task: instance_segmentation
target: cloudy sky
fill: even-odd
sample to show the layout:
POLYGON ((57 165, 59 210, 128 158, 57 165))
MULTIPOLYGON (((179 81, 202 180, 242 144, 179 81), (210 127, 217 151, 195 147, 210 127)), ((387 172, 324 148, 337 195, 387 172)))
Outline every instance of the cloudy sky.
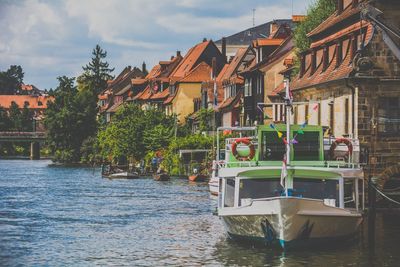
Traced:
POLYGON ((205 37, 215 40, 240 31, 252 26, 252 9, 256 8, 255 17, 256 25, 275 19, 290 18, 292 14, 305 14, 308 5, 314 0, 145 0, 0 0, 0 70, 5 70, 11 65, 21 65, 25 73, 24 83, 33 84, 42 89, 56 88, 57 84, 56 77, 62 75, 74 77, 81 73, 83 65, 89 62, 92 50, 96 44, 100 44, 108 53, 107 60, 115 70, 114 74, 118 74, 125 66, 140 66, 143 61, 147 62, 148 69, 161 60, 169 59, 177 50, 186 51, 205 37))

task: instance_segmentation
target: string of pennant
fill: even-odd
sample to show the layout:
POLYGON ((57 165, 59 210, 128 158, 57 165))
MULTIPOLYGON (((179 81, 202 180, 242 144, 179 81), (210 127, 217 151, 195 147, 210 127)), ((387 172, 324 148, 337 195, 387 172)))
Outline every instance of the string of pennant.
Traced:
MULTIPOLYGON (((300 125, 300 128, 296 133, 293 138, 289 141, 291 145, 292 144, 296 144, 300 143, 296 139, 298 135, 303 135, 304 133, 303 129, 308 125, 308 122, 311 117, 311 114, 308 114, 304 123, 300 125)), ((270 128, 274 129, 277 132, 278 138, 282 139, 285 144, 288 144, 288 141, 286 137, 283 137, 283 133, 279 131, 274 123, 270 123, 270 128)), ((317 103, 313 108, 313 110, 314 112, 318 110, 319 106, 317 103)))

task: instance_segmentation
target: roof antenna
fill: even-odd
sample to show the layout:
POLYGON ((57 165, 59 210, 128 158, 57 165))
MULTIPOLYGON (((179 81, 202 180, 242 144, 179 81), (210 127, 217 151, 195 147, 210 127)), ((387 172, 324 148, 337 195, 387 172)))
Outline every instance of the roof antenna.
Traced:
POLYGON ((253 28, 255 25, 255 13, 256 9, 254 8, 252 9, 253 13, 253 28))

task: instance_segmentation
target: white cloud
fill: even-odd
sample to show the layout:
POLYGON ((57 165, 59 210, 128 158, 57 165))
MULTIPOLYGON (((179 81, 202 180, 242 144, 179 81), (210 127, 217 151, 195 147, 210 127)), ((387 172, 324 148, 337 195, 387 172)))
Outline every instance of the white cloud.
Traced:
MULTIPOLYGON (((252 26, 252 8, 256 8, 256 23, 260 24, 273 19, 290 17, 291 13, 290 0, 275 1, 271 0, 253 0, 249 1, 235 0, 120 0, 67 0, 63 1, 41 0, 0 1, 0 70, 6 69, 13 64, 21 65, 25 73, 25 81, 43 88, 55 87, 57 75, 73 76, 81 72, 81 66, 87 63, 90 59, 92 48, 98 43, 109 52, 107 59, 111 66, 116 66, 116 74, 127 65, 140 65, 145 60, 150 70, 151 64, 171 57, 171 51, 186 50, 204 37, 216 39, 242 30, 252 26)), ((305 2, 314 0, 294 0, 295 12, 305 6, 305 2)))

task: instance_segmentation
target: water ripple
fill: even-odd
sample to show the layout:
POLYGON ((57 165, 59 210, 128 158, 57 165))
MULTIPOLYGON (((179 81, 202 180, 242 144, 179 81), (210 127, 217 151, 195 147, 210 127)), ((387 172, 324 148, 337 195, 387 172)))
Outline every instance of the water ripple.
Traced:
POLYGON ((388 220, 379 217, 377 224, 379 231, 377 240, 378 248, 372 259, 363 241, 341 249, 286 253, 279 251, 238 244, 227 239, 220 221, 212 212, 216 205, 216 199, 209 196, 207 184, 192 184, 183 179, 176 179, 164 183, 156 182, 149 178, 143 178, 135 180, 111 180, 100 178, 99 169, 79 168, 48 167, 49 161, 0 161, 0 266, 38 265, 55 266, 91 266, 95 265, 128 266, 319 266, 362 266, 370 264, 390 266, 400 261, 395 245, 399 237, 398 221, 388 220))

